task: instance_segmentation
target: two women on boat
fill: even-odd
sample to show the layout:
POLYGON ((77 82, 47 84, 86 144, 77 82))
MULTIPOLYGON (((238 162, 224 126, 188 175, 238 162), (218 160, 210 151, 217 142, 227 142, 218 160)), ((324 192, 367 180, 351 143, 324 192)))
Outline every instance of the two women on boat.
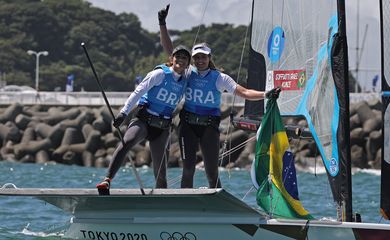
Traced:
POLYGON ((159 65, 147 75, 131 94, 115 119, 113 124, 117 129, 122 124, 127 116, 134 106, 138 106, 136 117, 131 121, 123 138, 124 144, 120 143, 114 153, 105 178, 102 182, 95 186, 100 190, 105 189, 109 189, 111 181, 121 166, 128 151, 135 145, 143 140, 149 140, 154 174, 156 181, 155 188, 167 188, 165 154, 169 135, 170 133, 169 129, 171 124, 172 114, 183 95, 187 85, 187 80, 190 74, 189 68, 191 57, 190 51, 184 45, 179 45, 173 50, 168 63, 159 65))
POLYGON ((166 153, 172 116, 173 112, 183 95, 185 95, 185 103, 180 113, 179 136, 180 149, 183 162, 183 168, 181 188, 192 188, 196 162, 196 152, 199 144, 203 155, 204 165, 210 188, 220 188, 221 184, 218 174, 219 140, 220 136, 219 127, 221 119, 220 115, 221 93, 225 91, 232 93, 249 100, 262 100, 269 94, 278 94, 280 90, 274 89, 267 93, 246 88, 236 83, 230 76, 219 71, 212 60, 211 50, 206 43, 197 44, 193 47, 191 52, 181 45, 173 49, 173 45, 168 33, 165 20, 168 14, 169 6, 159 12, 160 35, 163 48, 171 56, 168 65, 160 65, 148 74, 129 97, 118 115, 114 120, 113 126, 118 128, 123 122, 128 114, 134 106, 138 104, 138 112, 129 125, 124 137, 124 146, 121 142, 114 153, 105 179, 95 187, 99 189, 109 189, 112 180, 122 164, 128 151, 142 140, 149 140, 154 174, 156 181, 155 188, 167 188, 166 169, 166 153), (191 56, 195 65, 190 67, 191 56))
MULTIPOLYGON (((191 55, 193 60, 192 73, 185 92, 185 102, 183 108, 180 113, 179 134, 179 140, 181 155, 183 162, 183 170, 181 184, 181 188, 193 188, 193 180, 196 164, 196 153, 199 144, 203 157, 204 167, 210 188, 221 188, 221 183, 218 175, 219 155, 220 148, 219 143, 220 135, 219 126, 221 119, 221 113, 220 109, 221 101, 221 93, 225 91, 239 96, 248 100, 263 100, 266 96, 265 92, 246 88, 238 84, 228 75, 220 71, 216 68, 212 58, 212 49, 205 43, 201 43, 193 46, 191 55)), ((171 54, 173 50, 173 45, 167 30, 166 23, 166 19, 169 9, 169 4, 166 8, 159 11, 158 16, 160 28, 160 38, 162 46, 167 53, 171 54)), ((273 89, 268 94, 279 94, 280 89, 273 89)))

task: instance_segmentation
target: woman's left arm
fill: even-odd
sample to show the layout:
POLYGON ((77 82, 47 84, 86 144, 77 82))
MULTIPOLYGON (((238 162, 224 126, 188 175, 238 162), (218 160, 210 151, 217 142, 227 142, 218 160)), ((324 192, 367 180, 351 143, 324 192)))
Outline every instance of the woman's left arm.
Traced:
POLYGON ((222 92, 226 90, 230 93, 233 93, 245 99, 250 100, 256 101, 257 100, 261 100, 265 98, 266 97, 265 92, 252 89, 248 89, 238 84, 228 75, 224 73, 220 73, 216 83, 218 89, 222 92))
POLYGON ((261 100, 265 98, 265 92, 261 91, 259 91, 252 89, 248 89, 238 84, 237 85, 237 86, 234 93, 239 96, 245 99, 250 100, 261 100))

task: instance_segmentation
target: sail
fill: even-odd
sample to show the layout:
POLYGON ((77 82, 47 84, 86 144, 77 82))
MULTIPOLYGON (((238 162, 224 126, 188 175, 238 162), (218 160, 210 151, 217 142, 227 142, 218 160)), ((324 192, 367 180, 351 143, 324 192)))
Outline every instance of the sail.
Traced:
MULTIPOLYGON (((334 199, 337 204, 346 208, 347 219, 351 220, 351 204, 349 134, 349 101, 347 49, 345 31, 344 0, 298 0, 294 1, 272 0, 254 0, 252 15, 250 60, 257 58, 257 69, 253 70, 249 69, 248 83, 251 79, 250 73, 257 71, 267 90, 280 86, 283 90, 278 101, 280 112, 283 116, 303 116, 306 120, 311 133, 316 143, 326 168, 334 199)), ((250 62, 249 68, 254 66, 256 62, 250 62)))
POLYGON ((255 179, 258 186, 257 199, 258 205, 266 211, 270 215, 275 217, 292 218, 312 219, 312 217, 303 207, 298 196, 298 190, 293 155, 289 150, 289 144, 287 136, 279 111, 276 98, 272 98, 267 103, 266 111, 263 117, 261 128, 260 127, 256 147, 256 155, 254 163, 254 167, 255 179))
POLYGON ((381 212, 384 218, 389 220, 390 214, 390 189, 388 185, 390 181, 390 109, 389 105, 390 101, 390 68, 389 70, 390 62, 390 4, 390 0, 381 0, 380 3, 381 27, 381 38, 382 42, 381 53, 381 65, 382 85, 382 89, 383 119, 383 143, 381 167, 381 200, 380 202, 381 212))

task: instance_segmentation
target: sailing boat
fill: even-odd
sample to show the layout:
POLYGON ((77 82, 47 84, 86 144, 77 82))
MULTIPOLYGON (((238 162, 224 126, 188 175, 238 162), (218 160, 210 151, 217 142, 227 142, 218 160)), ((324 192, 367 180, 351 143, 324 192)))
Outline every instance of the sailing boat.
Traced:
MULTIPOLYGON (((52 189, 0 188, 0 195, 25 196, 32 196, 49 203, 71 214, 70 226, 64 237, 79 239, 139 239, 146 240, 161 239, 215 239, 223 236, 226 240, 284 239, 390 239, 390 225, 354 222, 355 218, 352 213, 349 141, 349 116, 347 44, 345 33, 345 12, 343 0, 298 0, 294 1, 272 0, 254 0, 252 14, 249 77, 248 87, 264 90, 280 85, 283 89, 278 100, 270 99, 265 105, 275 107, 277 102, 282 116, 304 116, 308 123, 308 130, 315 141, 323 159, 334 198, 341 212, 338 221, 312 219, 306 212, 297 211, 298 215, 284 216, 284 211, 273 211, 286 196, 281 186, 277 186, 280 193, 277 198, 262 197, 267 191, 258 193, 258 202, 266 202, 270 198, 270 208, 260 204, 266 214, 250 206, 223 189, 143 189, 111 189, 111 196, 99 196, 96 189, 52 189), (252 85, 252 79, 263 79, 252 85)), ((247 114, 244 119, 236 121, 236 126, 247 126, 250 130, 260 125, 254 117, 263 115, 264 106, 259 107, 247 103, 245 110, 247 114), (252 114, 257 109, 260 113, 252 114)), ((382 212, 389 217, 389 191, 382 185, 382 212)), ((384 160, 382 176, 382 182, 388 181, 389 162, 384 160)), ((390 12, 389 0, 381 0, 381 12, 390 12)), ((383 31, 383 46, 387 47, 389 32, 383 31)), ((286 148, 276 148, 274 153, 279 156, 284 155, 286 148)), ((279 125, 273 133, 283 135, 283 128, 279 125)), ((389 125, 387 110, 384 111, 385 126, 389 125)), ((266 119, 262 120, 260 131, 266 129, 266 119)), ((269 159, 266 152, 255 160, 269 159)), ((383 63, 389 60, 388 52, 384 51, 383 63)), ((389 103, 390 94, 384 94, 384 102, 389 103)), ((389 135, 385 130, 384 135, 385 142, 389 143, 389 135)), ((272 190, 274 182, 270 180, 267 186, 272 190)), ((277 110, 271 111, 269 106, 264 117, 277 110)), ((390 155, 385 153, 389 151, 385 146, 382 157, 390 155)), ((388 75, 382 66, 384 80, 388 75)), ((390 25, 382 23, 382 27, 390 25)))
MULTIPOLYGON (((253 72, 254 76, 263 78, 262 89, 269 89, 278 86, 283 90, 278 101, 280 108, 280 113, 285 116, 301 116, 305 118, 311 135, 314 140, 321 155, 328 177, 334 200, 340 210, 340 220, 349 222, 353 221, 351 200, 352 196, 349 141, 349 105, 347 41, 345 31, 345 16, 344 1, 304 1, 292 2, 263 0, 254 2, 253 11, 250 60, 262 59, 261 65, 264 69, 253 72), (263 7, 272 6, 273 11, 263 7), (266 40, 262 36, 270 36, 266 40)), ((249 81, 251 76, 249 71, 249 81)))

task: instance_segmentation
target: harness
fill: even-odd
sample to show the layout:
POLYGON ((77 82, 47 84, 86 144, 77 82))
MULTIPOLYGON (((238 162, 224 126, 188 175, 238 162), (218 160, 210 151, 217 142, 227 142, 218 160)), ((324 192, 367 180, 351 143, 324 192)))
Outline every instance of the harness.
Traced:
POLYGON ((139 105, 138 108, 139 108, 137 113, 136 116, 140 119, 145 122, 149 125, 160 129, 167 129, 171 126, 172 118, 168 119, 167 119, 162 116, 156 116, 147 112, 146 108, 147 107, 143 105, 139 105))
POLYGON ((192 113, 183 109, 180 113, 180 118, 182 119, 189 124, 201 126, 212 126, 218 128, 221 120, 219 116, 215 116, 209 115, 204 116, 192 113))
POLYGON ((164 78, 160 84, 154 86, 146 93, 142 96, 138 102, 138 105, 146 105, 149 110, 160 115, 161 114, 171 117, 176 107, 183 95, 187 83, 184 79, 175 80, 173 76, 171 69, 164 65, 159 65, 154 69, 162 69, 164 72, 164 78))

